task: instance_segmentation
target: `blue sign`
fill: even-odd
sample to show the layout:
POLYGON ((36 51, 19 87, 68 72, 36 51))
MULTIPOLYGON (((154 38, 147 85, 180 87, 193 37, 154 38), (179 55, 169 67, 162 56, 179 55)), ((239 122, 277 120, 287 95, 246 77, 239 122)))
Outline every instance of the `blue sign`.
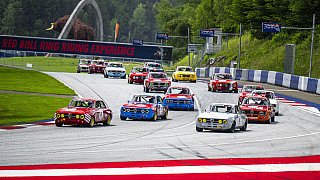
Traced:
POLYGON ((157 33, 156 38, 157 39, 159 39, 162 40, 160 39, 167 40, 169 39, 169 35, 166 33, 157 33))
POLYGON ((77 40, 61 39, 57 39, 34 37, 12 36, 6 35, 0 35, 0 50, 11 50, 27 52, 43 52, 61 54, 72 54, 87 55, 100 56, 115 57, 132 58, 145 59, 166 60, 171 61, 172 55, 172 46, 161 46, 149 45, 135 46, 131 44, 117 43, 101 42, 89 41, 77 40))
POLYGON ((281 25, 276 23, 268 23, 264 22, 263 24, 262 22, 262 32, 276 32, 276 33, 281 31, 281 25))
POLYGON ((135 39, 133 39, 132 42, 133 45, 143 45, 143 40, 135 39))
POLYGON ((214 30, 200 30, 200 37, 214 37, 214 30))

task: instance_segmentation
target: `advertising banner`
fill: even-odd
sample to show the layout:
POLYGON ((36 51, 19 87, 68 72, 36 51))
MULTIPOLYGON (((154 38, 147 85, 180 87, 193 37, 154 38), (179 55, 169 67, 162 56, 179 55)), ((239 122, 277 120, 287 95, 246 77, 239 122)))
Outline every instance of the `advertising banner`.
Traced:
MULTIPOLYGON (((33 37, 11 36, 4 35, 0 35, 0 50, 12 50, 30 52, 44 52, 60 54, 69 54, 86 55, 101 56, 116 57, 129 58, 148 59, 161 60, 161 47, 154 45, 148 45, 136 46, 132 44, 120 43, 101 42, 89 41, 60 39, 56 39, 33 37)), ((162 60, 171 61, 172 57, 172 46, 162 46, 163 52, 162 60)))

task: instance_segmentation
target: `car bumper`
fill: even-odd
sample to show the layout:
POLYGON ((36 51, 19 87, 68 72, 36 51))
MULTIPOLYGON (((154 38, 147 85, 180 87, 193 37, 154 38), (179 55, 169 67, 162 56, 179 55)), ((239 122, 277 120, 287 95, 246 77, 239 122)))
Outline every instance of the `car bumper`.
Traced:
POLYGON ((269 121, 269 120, 271 117, 269 115, 263 116, 258 115, 246 114, 247 118, 248 116, 248 121, 251 122, 264 122, 269 121))
POLYGON ((55 119, 55 123, 57 124, 72 125, 86 125, 90 123, 84 119, 68 118, 61 118, 59 119, 55 119))
POLYGON ((203 123, 197 122, 196 125, 196 127, 209 130, 227 130, 231 128, 232 124, 228 122, 227 124, 213 123, 209 122, 203 123))
POLYGON ((186 77, 176 77, 176 80, 181 81, 196 81, 197 79, 198 78, 186 77))
POLYGON ((130 81, 136 83, 140 83, 141 85, 144 81, 144 78, 134 78, 136 79, 132 78, 131 77, 130 81))
POLYGON ((158 91, 165 91, 170 87, 168 86, 148 86, 149 90, 158 91))
POLYGON ((122 77, 126 76, 126 73, 114 72, 108 72, 107 75, 111 77, 122 77))

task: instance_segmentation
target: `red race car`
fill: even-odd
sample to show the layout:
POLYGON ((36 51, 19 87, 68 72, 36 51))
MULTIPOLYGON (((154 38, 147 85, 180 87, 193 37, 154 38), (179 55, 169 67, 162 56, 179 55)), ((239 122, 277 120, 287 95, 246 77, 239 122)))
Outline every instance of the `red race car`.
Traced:
POLYGON ((238 99, 238 104, 241 104, 243 99, 247 96, 251 94, 253 90, 264 90, 264 87, 260 85, 244 85, 240 93, 239 100, 238 99))
POLYGON ((217 91, 228 92, 233 92, 238 93, 238 86, 237 82, 233 80, 231 75, 227 73, 217 73, 213 75, 211 79, 208 83, 208 91, 213 91, 213 92, 217 91))
POLYGON ((129 84, 138 83, 142 84, 143 83, 145 78, 147 77, 149 70, 147 67, 133 67, 129 75, 128 76, 128 82, 129 84))
POLYGON ((92 60, 90 65, 89 66, 89 70, 88 72, 89 74, 94 73, 103 73, 105 67, 104 62, 103 60, 92 60))
POLYGON ((249 121, 253 121, 264 122, 270 124, 270 122, 274 122, 275 120, 275 112, 268 98, 259 96, 249 96, 245 98, 244 99, 241 106, 240 105, 240 110, 247 116, 249 121))
POLYGON ((63 125, 84 125, 92 127, 95 124, 99 123, 103 123, 103 125, 110 125, 110 124, 112 117, 112 111, 109 109, 107 104, 102 100, 97 100, 89 98, 75 98, 69 103, 68 107, 63 108, 56 111, 54 118, 56 126, 60 127, 63 125))
POLYGON ((169 87, 171 86, 171 82, 170 78, 168 78, 166 73, 162 72, 150 72, 147 77, 144 81, 144 90, 145 92, 154 91, 162 91, 166 92, 169 87))

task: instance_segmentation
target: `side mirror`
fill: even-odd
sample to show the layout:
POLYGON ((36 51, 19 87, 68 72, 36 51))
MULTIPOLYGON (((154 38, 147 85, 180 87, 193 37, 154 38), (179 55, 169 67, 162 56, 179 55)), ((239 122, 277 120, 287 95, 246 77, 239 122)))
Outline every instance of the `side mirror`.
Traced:
POLYGON ((127 100, 127 103, 130 103, 130 100, 127 100))
POLYGON ((192 94, 190 95, 194 97, 195 95, 196 94, 192 94))

